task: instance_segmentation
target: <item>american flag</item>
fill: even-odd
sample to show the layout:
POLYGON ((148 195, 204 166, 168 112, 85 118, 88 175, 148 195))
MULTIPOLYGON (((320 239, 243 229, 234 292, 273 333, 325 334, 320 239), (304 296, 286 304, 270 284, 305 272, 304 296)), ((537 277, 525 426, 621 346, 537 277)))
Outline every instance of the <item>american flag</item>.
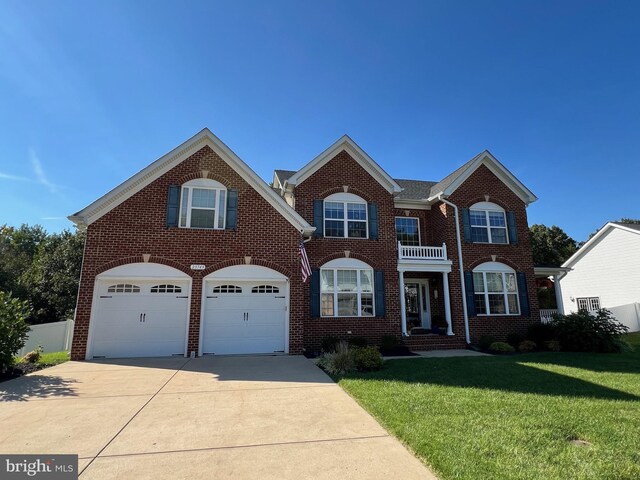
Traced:
POLYGON ((302 280, 304 284, 311 275, 311 267, 309 261, 304 244, 304 241, 301 240, 298 253, 300 258, 301 264, 301 270, 302 280))

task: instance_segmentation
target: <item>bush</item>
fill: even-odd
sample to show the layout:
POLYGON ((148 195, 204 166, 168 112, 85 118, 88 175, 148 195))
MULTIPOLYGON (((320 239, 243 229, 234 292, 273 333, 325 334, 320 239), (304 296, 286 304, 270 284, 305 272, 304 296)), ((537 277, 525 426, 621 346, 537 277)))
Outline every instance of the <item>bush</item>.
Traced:
POLYGON ((321 348, 322 352, 327 353, 331 353, 336 351, 337 346, 340 341, 340 339, 334 336, 329 335, 324 337, 321 341, 321 348))
POLYGON ((353 336, 355 337, 350 337, 348 341, 349 345, 353 347, 362 348, 367 347, 368 343, 367 339, 365 337, 357 336, 353 336))
POLYGON ((40 360, 42 352, 43 352, 43 347, 39 345, 32 351, 27 353, 22 359, 23 362, 28 363, 36 363, 40 360))
POLYGON ((525 336, 519 333, 513 332, 514 333, 510 333, 507 337, 507 343, 516 348, 525 340, 525 336))
POLYGON ((10 293, 0 292, 0 373, 3 372, 13 364, 14 357, 25 344, 29 330, 29 326, 26 322, 26 319, 29 314, 29 309, 26 302, 13 298, 10 293))
POLYGON ((489 350, 491 345, 497 341, 495 337, 487 335, 480 337, 478 344, 481 349, 484 350, 489 350))
POLYGON ((509 344, 505 342, 495 342, 490 345, 489 349, 491 352, 498 353, 511 353, 515 352, 515 348, 509 344))
POLYGON ((629 329, 614 318, 611 312, 605 309, 600 309, 597 313, 593 314, 584 310, 566 315, 556 315, 551 323, 556 333, 562 350, 580 352, 600 352, 604 353, 619 352, 623 349, 622 344, 622 335, 626 334, 629 329))
POLYGON ((559 352, 561 350, 560 346, 560 342, 556 340, 550 340, 544 343, 544 345, 545 349, 549 351, 555 352, 559 352))
POLYGON ((535 342, 528 340, 524 340, 518 345, 518 349, 519 351, 524 353, 531 352, 535 350, 536 350, 537 346, 535 342))
POLYGON ((381 355, 377 348, 373 346, 368 346, 370 347, 358 348, 353 349, 353 355, 356 368, 360 371, 369 371, 380 370, 383 364, 383 360, 381 355))
POLYGON ((392 335, 386 335, 382 337, 381 342, 380 351, 384 352, 385 351, 393 351, 398 347, 400 343, 397 337, 392 335))
POLYGON ((336 348, 334 352, 326 353, 322 356, 318 364, 330 374, 335 375, 341 375, 355 371, 356 367, 353 350, 351 350, 346 342, 342 341, 337 343, 336 348))
POLYGON ((526 338, 534 342, 538 345, 543 345, 547 342, 556 339, 556 333, 554 328, 552 324, 546 323, 535 323, 537 324, 530 325, 527 332, 526 338))

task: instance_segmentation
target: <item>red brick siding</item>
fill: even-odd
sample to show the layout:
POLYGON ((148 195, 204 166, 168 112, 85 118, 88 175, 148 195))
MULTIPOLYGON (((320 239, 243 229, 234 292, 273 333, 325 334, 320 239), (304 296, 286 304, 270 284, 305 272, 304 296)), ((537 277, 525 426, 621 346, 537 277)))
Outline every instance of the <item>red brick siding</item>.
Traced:
POLYGON ((244 264, 244 256, 251 256, 254 264, 270 267, 287 275, 290 279, 290 353, 301 353, 303 345, 303 320, 307 313, 307 287, 301 283, 297 251, 300 235, 288 221, 215 153, 208 147, 204 147, 180 164, 115 208, 88 227, 84 261, 78 299, 72 359, 84 359, 85 355, 95 277, 99 273, 116 265, 143 261, 143 254, 152 254, 151 261, 171 265, 189 274, 192 278, 192 287, 188 351, 198 351, 202 285, 202 277, 214 269, 234 264, 244 264), (239 191, 238 202, 237 230, 207 230, 166 228, 165 221, 168 187, 195 178, 201 178, 203 170, 209 172, 209 177, 239 191), (206 264, 209 268, 203 272, 189 270, 191 264, 206 264))

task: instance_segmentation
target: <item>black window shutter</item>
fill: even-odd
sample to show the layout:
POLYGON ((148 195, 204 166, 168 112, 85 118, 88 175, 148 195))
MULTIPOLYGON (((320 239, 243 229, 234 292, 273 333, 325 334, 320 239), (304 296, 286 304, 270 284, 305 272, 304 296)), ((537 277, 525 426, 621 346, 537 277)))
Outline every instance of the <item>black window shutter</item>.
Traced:
POLYGON ((316 268, 312 268, 311 271, 312 273, 310 279, 310 315, 312 318, 316 318, 320 317, 320 270, 316 268))
POLYGON ((177 185, 170 185, 168 191, 168 197, 166 217, 166 227, 178 227, 179 215, 180 201, 181 187, 177 185))
POLYGON ((374 273, 374 280, 375 302, 375 316, 382 317, 385 315, 385 305, 384 282, 384 272, 377 269, 374 273))
POLYGON ((473 273, 468 271, 464 272, 465 292, 466 297, 467 309, 468 316, 475 316, 476 314, 474 291, 473 273))
POLYGON ((375 203, 368 203, 368 212, 369 234, 369 238, 377 241, 379 234, 378 232, 379 230, 378 213, 377 204, 375 203))
POLYGON ((526 276, 524 272, 517 272, 516 275, 517 277, 518 291, 520 303, 521 315, 524 316, 530 316, 530 311, 529 298, 528 293, 526 276))
POLYGON ((225 228, 231 230, 235 230, 237 225, 238 196, 238 191, 230 188, 227 192, 227 196, 226 219, 225 228))
POLYGON ((313 211, 314 219, 314 225, 316 229, 313 236, 319 237, 323 237, 323 224, 324 226, 323 217, 324 214, 323 209, 323 200, 319 199, 320 200, 314 200, 313 204, 314 208, 314 213, 313 211))
POLYGON ((462 212, 463 227, 464 235, 464 241, 468 243, 472 242, 471 230, 469 209, 463 207, 462 212))
POLYGON ((511 211, 506 213, 507 224, 509 236, 509 242, 514 245, 518 245, 518 237, 516 225, 515 220, 515 213, 511 211))

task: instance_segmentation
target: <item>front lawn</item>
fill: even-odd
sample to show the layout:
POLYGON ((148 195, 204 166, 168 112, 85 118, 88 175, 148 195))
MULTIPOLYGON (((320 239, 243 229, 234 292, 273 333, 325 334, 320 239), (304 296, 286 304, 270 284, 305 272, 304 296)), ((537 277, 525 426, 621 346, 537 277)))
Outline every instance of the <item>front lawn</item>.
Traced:
POLYGON ((42 353, 39 359, 34 363, 28 363, 21 361, 21 358, 16 358, 14 364, 5 372, 0 374, 0 382, 3 381, 8 380, 49 367, 65 362, 69 360, 69 353, 65 351, 57 352, 42 353))
POLYGON ((537 353, 509 356, 389 360, 382 371, 349 375, 335 380, 384 426, 399 438, 443 479, 640 479, 640 333, 626 337, 635 347, 635 351, 622 354, 537 353))

